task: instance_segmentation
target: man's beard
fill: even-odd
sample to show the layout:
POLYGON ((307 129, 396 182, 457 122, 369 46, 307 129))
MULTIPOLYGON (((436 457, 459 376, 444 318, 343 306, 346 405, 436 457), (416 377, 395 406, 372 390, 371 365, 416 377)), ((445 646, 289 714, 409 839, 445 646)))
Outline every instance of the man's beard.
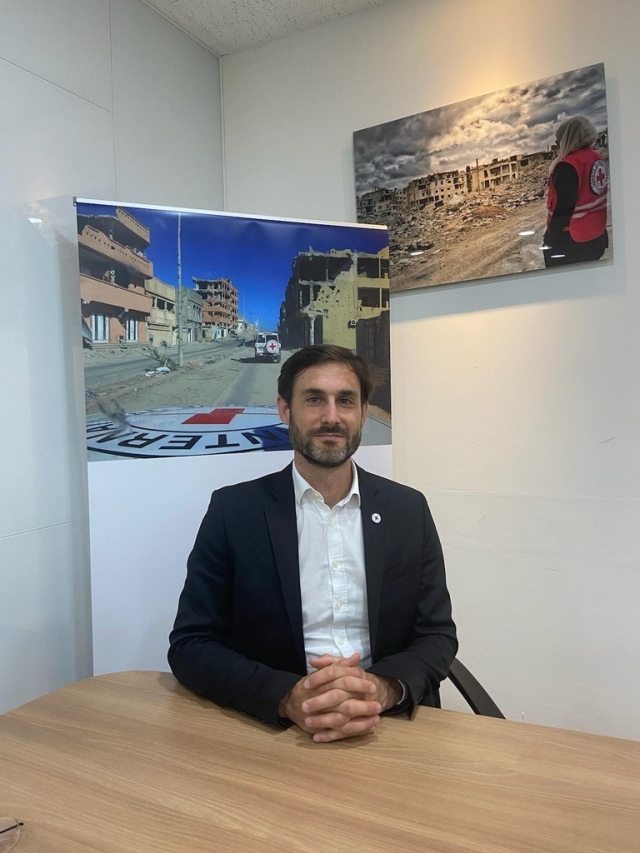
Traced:
POLYGON ((362 430, 358 429, 352 432, 343 427, 327 427, 309 431, 305 433, 299 428, 291 417, 289 425, 289 438, 293 449, 299 453, 310 463, 325 468, 333 468, 338 467, 351 457, 359 447, 361 440, 362 430), (334 434, 343 436, 344 441, 339 443, 325 442, 316 437, 320 434, 334 434))

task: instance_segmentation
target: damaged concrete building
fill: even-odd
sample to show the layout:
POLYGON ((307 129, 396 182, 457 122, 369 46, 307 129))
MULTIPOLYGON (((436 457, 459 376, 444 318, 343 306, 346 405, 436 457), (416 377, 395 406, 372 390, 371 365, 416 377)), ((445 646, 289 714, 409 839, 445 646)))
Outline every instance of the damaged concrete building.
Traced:
POLYGON ((358 218, 365 217, 369 215, 388 211, 397 206, 405 207, 407 203, 407 197, 406 188, 390 189, 382 188, 378 188, 362 195, 357 198, 358 218))
POLYGON ((469 191, 465 172, 458 170, 431 174, 411 181, 406 188, 407 207, 412 210, 423 209, 428 206, 439 207, 445 204, 456 194, 465 194, 469 191))
POLYGON ((203 302, 202 297, 198 291, 184 286, 181 290, 181 295, 179 308, 181 316, 182 336, 183 343, 191 343, 202 342, 204 339, 202 319, 203 315, 203 302))
POLYGON ((523 155, 513 155, 507 158, 500 159, 496 158, 490 163, 480 165, 477 160, 475 167, 467 166, 466 174, 469 188, 471 192, 481 192, 493 189, 505 183, 518 179, 522 173, 529 171, 542 163, 550 161, 555 155, 550 151, 523 155))
POLYGON ((349 250, 332 250, 328 252, 318 252, 310 248, 308 252, 299 253, 293 261, 292 270, 280 311, 279 331, 284 348, 293 349, 311 344, 333 343, 357 352, 357 337, 356 328, 359 321, 377 317, 389 311, 389 254, 386 248, 376 254, 360 253, 349 250))
POLYGON ((464 169, 430 174, 414 179, 405 186, 395 189, 378 188, 357 197, 357 213, 359 221, 365 221, 371 216, 387 213, 394 209, 413 212, 442 207, 457 197, 489 191, 502 184, 519 178, 521 174, 530 170, 542 163, 550 161, 554 155, 550 150, 523 155, 518 154, 502 159, 495 158, 491 163, 468 166, 464 169))
POLYGON ((378 188, 357 198, 358 219, 365 219, 369 216, 387 212, 393 209, 401 209, 413 211, 422 210, 430 206, 434 208, 440 207, 452 199, 454 195, 466 194, 470 191, 467 175, 464 170, 454 170, 446 172, 429 174, 413 180, 404 187, 393 189, 378 188))
POLYGON ((193 281, 199 294, 202 298, 202 319, 204 335, 206 340, 217 340, 238 332, 238 291, 229 278, 207 279, 202 279, 194 277, 193 281))
POLYGON ((147 320, 152 310, 152 299, 145 291, 145 283, 153 278, 153 264, 144 254, 150 243, 150 230, 124 209, 116 208, 116 215, 81 215, 77 216, 82 316, 91 332, 91 345, 100 347, 115 344, 134 346, 147 342, 147 320))
POLYGON ((152 306, 150 315, 147 321, 148 341, 151 346, 172 346, 176 341, 176 288, 155 277, 145 282, 145 290, 152 300, 152 306))
POLYGON ((327 343, 340 345, 368 359, 386 372, 386 380, 375 392, 372 402, 390 413, 389 358, 389 252, 388 247, 375 254, 346 250, 314 251, 311 247, 308 252, 298 253, 292 264, 292 273, 287 285, 280 311, 279 332, 284 349, 294 349, 311 344, 327 343))

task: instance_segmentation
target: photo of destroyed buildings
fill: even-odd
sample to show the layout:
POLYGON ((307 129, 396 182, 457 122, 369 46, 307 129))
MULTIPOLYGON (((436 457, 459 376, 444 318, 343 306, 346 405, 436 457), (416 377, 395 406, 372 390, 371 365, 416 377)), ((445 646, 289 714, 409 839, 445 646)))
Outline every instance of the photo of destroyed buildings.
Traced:
POLYGON ((312 343, 336 343, 364 356, 383 369, 387 381, 375 392, 362 443, 372 445, 391 443, 389 364, 389 271, 387 228, 311 223, 105 204, 78 200, 77 213, 88 442, 90 460, 210 454, 289 448, 287 429, 281 424, 275 405, 277 378, 283 361, 299 348, 312 343))
MULTIPOLYGON (((608 130, 604 66, 597 64, 357 131, 354 135, 355 177, 358 221, 389 226, 391 290, 403 290, 544 269, 543 240, 547 225, 547 196, 550 167, 556 156, 556 131, 569 117, 584 116, 594 125, 598 135, 593 147, 600 157, 598 176, 605 181, 598 188, 606 197, 607 231, 611 240, 610 205, 608 191, 608 130)), ((609 247, 602 258, 612 256, 609 247)))

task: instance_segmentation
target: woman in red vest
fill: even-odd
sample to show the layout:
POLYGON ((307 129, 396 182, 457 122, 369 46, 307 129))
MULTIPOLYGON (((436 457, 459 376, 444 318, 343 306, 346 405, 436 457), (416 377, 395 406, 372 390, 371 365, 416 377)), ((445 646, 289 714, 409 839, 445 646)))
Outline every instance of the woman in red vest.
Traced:
POLYGON ((543 249, 546 267, 597 260, 601 258, 608 245, 608 235, 606 229, 608 190, 608 166, 600 152, 593 147, 597 138, 597 130, 589 120, 581 115, 564 121, 556 130, 557 156, 551 165, 547 199, 548 217, 543 249))

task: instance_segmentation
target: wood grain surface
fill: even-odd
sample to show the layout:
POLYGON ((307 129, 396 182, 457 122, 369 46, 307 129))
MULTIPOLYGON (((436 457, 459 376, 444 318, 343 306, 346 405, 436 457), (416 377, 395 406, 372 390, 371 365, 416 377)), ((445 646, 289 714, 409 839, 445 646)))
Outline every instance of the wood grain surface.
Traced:
POLYGON ((0 717, 0 812, 25 821, 16 853, 211 853, 216 850, 231 853, 348 853, 352 851, 418 853, 636 853, 640 850, 640 743, 420 707, 415 719, 386 718, 371 737, 318 746, 299 730, 278 731, 235 712, 223 710, 186 692, 168 673, 139 672, 102 676, 73 684, 0 717))

